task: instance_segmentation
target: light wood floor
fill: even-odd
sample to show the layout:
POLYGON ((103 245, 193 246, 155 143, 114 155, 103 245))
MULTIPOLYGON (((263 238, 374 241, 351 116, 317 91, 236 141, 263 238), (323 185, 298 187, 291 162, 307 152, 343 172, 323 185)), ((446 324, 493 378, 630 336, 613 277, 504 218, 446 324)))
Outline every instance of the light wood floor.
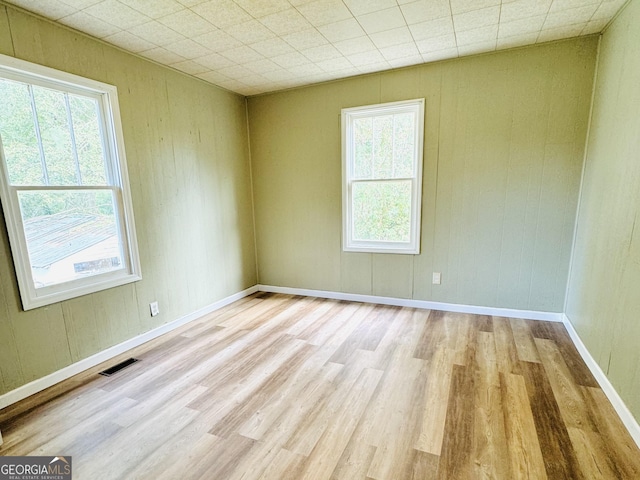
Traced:
POLYGON ((379 479, 640 479, 640 453, 560 324, 277 295, 256 294, 131 352, 142 360, 111 378, 95 375, 96 368, 0 412, 0 426, 6 443, 0 449, 2 455, 72 455, 75 479, 379 479))

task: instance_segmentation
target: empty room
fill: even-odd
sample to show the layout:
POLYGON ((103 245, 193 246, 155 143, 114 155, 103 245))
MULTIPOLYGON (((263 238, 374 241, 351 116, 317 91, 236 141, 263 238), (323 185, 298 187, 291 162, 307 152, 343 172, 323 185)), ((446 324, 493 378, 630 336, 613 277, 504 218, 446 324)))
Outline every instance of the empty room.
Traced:
POLYGON ((0 479, 364 479, 640 479, 640 227, 634 232, 640 213, 640 0, 0 0, 0 479))

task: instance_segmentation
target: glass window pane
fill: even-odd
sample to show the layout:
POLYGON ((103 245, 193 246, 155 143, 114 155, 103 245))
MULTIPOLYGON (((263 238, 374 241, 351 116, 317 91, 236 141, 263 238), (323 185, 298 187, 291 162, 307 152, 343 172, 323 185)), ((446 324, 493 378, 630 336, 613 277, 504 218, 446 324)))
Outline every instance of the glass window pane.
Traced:
POLYGON ((394 115, 394 141, 393 164, 392 178, 407 178, 414 176, 414 147, 415 137, 414 133, 415 125, 415 115, 411 113, 400 114, 394 115))
POLYGON ((354 133, 354 178, 368 179, 372 178, 373 156, 373 122, 372 118, 355 119, 353 123, 354 133))
POLYGON ((394 141, 393 137, 394 129, 393 115, 387 115, 383 116, 378 116, 373 118, 373 147, 374 157, 372 178, 390 178, 392 175, 393 153, 393 145, 394 141))
POLYGON ((27 84, 0 79, 0 137, 8 170, 9 182, 13 185, 44 185, 44 179, 41 159, 36 135, 31 101, 27 84))
POLYGON ((75 160, 73 155, 71 137, 71 132, 69 126, 67 109, 63 92, 40 87, 34 86, 33 91, 45 160, 49 177, 50 185, 79 185, 75 160))
POLYGON ((35 287, 40 288, 124 268, 123 256, 115 212, 113 192, 109 190, 93 190, 91 191, 22 191, 18 192, 28 250, 35 287))
POLYGON ((410 242, 411 224, 411 180, 404 181, 362 182, 356 182, 352 184, 353 194, 353 236, 356 241, 377 241, 410 242))
POLYGON ((105 164, 103 146, 99 124, 99 117, 98 102, 91 98, 69 95, 69 100, 80 170, 83 185, 106 185, 105 164))

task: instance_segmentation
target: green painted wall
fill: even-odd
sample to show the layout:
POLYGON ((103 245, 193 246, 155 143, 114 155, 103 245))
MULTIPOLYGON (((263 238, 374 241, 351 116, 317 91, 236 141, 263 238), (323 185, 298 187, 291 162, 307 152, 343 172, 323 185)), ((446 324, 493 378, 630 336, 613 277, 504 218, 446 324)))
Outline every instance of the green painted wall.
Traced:
POLYGON ((589 350, 637 419, 640 419, 640 246, 640 28, 640 0, 632 0, 605 32, 602 39, 592 117, 578 219, 578 225, 567 299, 566 313, 589 350))
POLYGON ((0 228, 0 394, 17 387, 255 284, 255 254, 245 100, 241 97, 143 60, 91 39, 0 4, 0 53, 12 56, 112 84, 118 88, 143 276, 143 281, 27 312, 22 312, 4 222, 0 228), (161 314, 151 319, 147 305, 154 300, 160 301, 161 314))
POLYGON ((264 284, 419 299, 443 302, 559 312, 563 309, 598 40, 593 37, 403 69, 248 99, 256 218, 259 282, 264 284), (426 98, 422 236, 422 253, 416 256, 341 252, 341 191, 340 108, 420 97, 426 98), (431 285, 432 271, 442 272, 442 285, 431 285))

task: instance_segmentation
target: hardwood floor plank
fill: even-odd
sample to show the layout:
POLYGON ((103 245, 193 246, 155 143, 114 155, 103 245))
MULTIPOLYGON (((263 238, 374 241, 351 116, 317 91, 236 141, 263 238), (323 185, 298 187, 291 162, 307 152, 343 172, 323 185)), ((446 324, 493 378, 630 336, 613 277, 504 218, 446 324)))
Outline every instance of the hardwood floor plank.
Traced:
POLYGON ((474 431, 474 401, 475 377, 473 368, 457 365, 453 365, 444 436, 447 440, 443 445, 438 468, 438 479, 445 480, 472 479, 473 475, 472 454, 474 431))
POLYGON ((477 478, 512 478, 511 467, 504 423, 504 409, 496 356, 494 334, 483 330, 478 333, 478 345, 476 351, 476 365, 474 387, 475 387, 474 404, 475 419, 473 443, 473 463, 475 472, 473 476, 477 478))
POLYGON ((566 364, 562 355, 559 349, 553 340, 536 338, 535 342, 562 416, 567 427, 571 427, 579 429, 587 429, 593 431, 597 430, 589 414, 582 391, 579 386, 575 383, 574 378, 566 364))
POLYGON ((512 318, 510 319, 510 323, 514 338, 518 359, 525 362, 539 363, 541 362, 535 343, 528 324, 525 320, 512 318))
POLYGON ((553 391, 542 365, 537 363, 523 362, 522 368, 538 438, 548 477, 552 479, 567 479, 586 480, 581 470, 563 418, 554 396, 553 391))
POLYGON ((511 467, 512 480, 526 480, 533 479, 546 480, 547 476, 529 400, 524 378, 519 375, 500 373, 505 429, 511 467))
POLYGON ((409 480, 437 480, 439 456, 417 450, 413 450, 412 460, 411 463, 412 466, 410 474, 405 477, 409 480))
POLYGON ((495 338, 497 362, 499 372, 506 374, 511 373, 516 374, 520 373, 520 367, 517 348, 510 322, 507 318, 497 317, 493 317, 493 328, 495 338))

